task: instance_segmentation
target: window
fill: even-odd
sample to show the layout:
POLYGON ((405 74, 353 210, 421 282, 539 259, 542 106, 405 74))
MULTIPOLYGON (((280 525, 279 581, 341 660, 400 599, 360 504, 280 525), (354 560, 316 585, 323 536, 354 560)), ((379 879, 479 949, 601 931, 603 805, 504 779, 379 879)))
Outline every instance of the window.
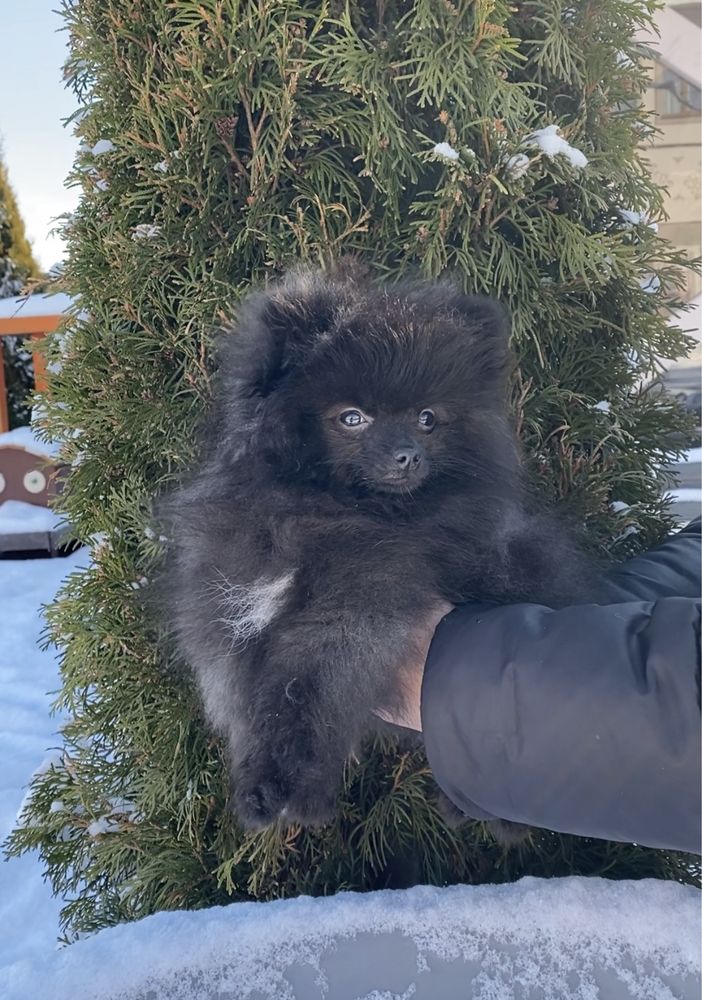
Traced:
POLYGON ((702 90, 658 62, 656 69, 655 83, 656 93, 656 110, 663 116, 699 116, 702 108, 702 90))

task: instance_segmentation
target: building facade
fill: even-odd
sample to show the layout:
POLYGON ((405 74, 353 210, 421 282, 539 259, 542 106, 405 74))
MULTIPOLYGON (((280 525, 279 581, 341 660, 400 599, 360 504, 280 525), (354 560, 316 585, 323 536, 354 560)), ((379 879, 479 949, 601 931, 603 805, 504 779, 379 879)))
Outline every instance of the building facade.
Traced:
MULTIPOLYGON (((646 106, 657 113, 656 123, 659 133, 652 137, 647 153, 655 180, 667 189, 666 208, 669 218, 659 226, 660 233, 693 258, 702 255, 702 204, 701 200, 702 126, 702 81, 701 66, 702 54, 701 3, 693 3, 668 2, 658 15, 659 38, 648 37, 640 39, 654 48, 657 56, 652 66, 652 82, 646 96, 646 106)), ((699 296, 701 288, 700 276, 689 275, 686 296, 690 299, 699 296)))

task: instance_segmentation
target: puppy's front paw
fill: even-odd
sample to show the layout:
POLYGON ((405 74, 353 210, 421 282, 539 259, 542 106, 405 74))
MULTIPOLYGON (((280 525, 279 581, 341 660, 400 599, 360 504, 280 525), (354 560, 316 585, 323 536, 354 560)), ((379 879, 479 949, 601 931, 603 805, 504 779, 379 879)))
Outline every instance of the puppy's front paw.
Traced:
POLYGON ((243 827, 254 830, 265 828, 277 820, 284 808, 287 797, 287 789, 285 783, 275 767, 269 767, 264 774, 259 769, 253 770, 243 766, 233 783, 232 792, 232 803, 235 814, 243 827))
POLYGON ((298 823, 304 826, 315 827, 326 825, 333 820, 336 812, 336 788, 334 783, 323 787, 316 784, 312 786, 308 783, 301 783, 299 787, 293 788, 283 811, 282 818, 287 823, 298 823))
POLYGON ((524 824, 514 822, 500 819, 495 819, 487 822, 486 825, 490 833, 499 845, 507 849, 511 849, 525 842, 533 832, 533 828, 524 824))
POLYGON ((287 755, 288 768, 283 769, 272 755, 247 761, 237 769, 232 782, 232 807, 240 823, 247 829, 262 829, 280 820, 287 823, 299 823, 305 826, 320 826, 333 819, 336 808, 336 781, 330 776, 324 778, 316 767, 310 767, 309 762, 297 761, 293 764, 287 755))

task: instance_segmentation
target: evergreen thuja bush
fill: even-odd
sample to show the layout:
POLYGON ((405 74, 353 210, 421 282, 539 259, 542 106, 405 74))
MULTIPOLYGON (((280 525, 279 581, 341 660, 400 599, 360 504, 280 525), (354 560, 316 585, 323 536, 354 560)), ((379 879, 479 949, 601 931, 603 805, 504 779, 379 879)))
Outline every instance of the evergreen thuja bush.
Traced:
POLYGON ((38 847, 56 891, 64 895, 68 932, 89 930, 163 909, 420 882, 501 881, 524 875, 587 874, 695 879, 690 859, 665 852, 543 833, 511 853, 497 848, 478 823, 448 830, 433 803, 427 766, 418 750, 380 741, 349 767, 336 821, 318 832, 286 827, 244 836, 226 808, 222 749, 203 726, 190 682, 161 652, 140 596, 162 558, 162 542, 149 521, 152 497, 173 482, 195 453, 198 424, 210 398, 211 331, 234 310, 241 294, 297 260, 322 263, 343 253, 357 254, 390 282, 404 274, 452 275, 466 290, 497 296, 509 307, 519 368, 512 387, 515 417, 536 484, 586 528, 594 552, 618 560, 658 541, 673 527, 663 489, 665 465, 684 443, 685 422, 675 405, 647 387, 661 361, 685 353, 687 339, 667 318, 678 302, 683 256, 655 234, 663 206, 638 147, 653 126, 638 100, 646 80, 633 32, 649 24, 655 6, 647 0, 597 0, 567 7, 558 0, 398 3, 202 0, 151 4, 136 0, 63 0, 73 50, 67 69, 81 105, 74 124, 83 142, 71 180, 84 188, 81 204, 66 224, 69 253, 64 279, 77 304, 53 350, 59 369, 52 379, 44 430, 60 442, 72 472, 60 503, 92 555, 89 568, 71 576, 49 611, 49 638, 61 649, 62 688, 56 704, 66 713, 62 756, 35 778, 30 804, 9 845, 14 853, 38 847))

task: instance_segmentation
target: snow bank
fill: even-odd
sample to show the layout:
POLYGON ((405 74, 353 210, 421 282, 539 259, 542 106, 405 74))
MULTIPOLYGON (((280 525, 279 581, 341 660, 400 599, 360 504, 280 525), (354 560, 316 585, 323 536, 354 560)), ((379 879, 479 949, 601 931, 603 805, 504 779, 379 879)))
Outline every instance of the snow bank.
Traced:
POLYGON ((161 913, 133 924, 111 928, 46 958, 41 964, 20 963, 0 974, 0 991, 6 1000, 262 1000, 513 1000, 687 1000, 700 995, 700 895, 691 887, 651 880, 624 882, 576 878, 545 880, 526 878, 513 885, 413 889, 366 894, 343 893, 326 899, 305 898, 267 903, 245 903, 194 912, 161 913))
MULTIPOLYGON (((41 605, 52 600, 61 581, 71 572, 86 564, 88 558, 83 550, 63 558, 20 560, 0 560, 0 750, 0 843, 13 828, 32 774, 56 759, 56 751, 46 751, 62 742, 56 734, 61 718, 49 715, 53 694, 60 685, 56 650, 40 648, 39 643, 44 624, 41 605)), ((19 961, 33 962, 35 956, 54 952, 59 931, 60 901, 52 897, 49 885, 43 879, 37 855, 28 855, 18 859, 0 862, 0 997, 5 998, 3 969, 19 961)))

